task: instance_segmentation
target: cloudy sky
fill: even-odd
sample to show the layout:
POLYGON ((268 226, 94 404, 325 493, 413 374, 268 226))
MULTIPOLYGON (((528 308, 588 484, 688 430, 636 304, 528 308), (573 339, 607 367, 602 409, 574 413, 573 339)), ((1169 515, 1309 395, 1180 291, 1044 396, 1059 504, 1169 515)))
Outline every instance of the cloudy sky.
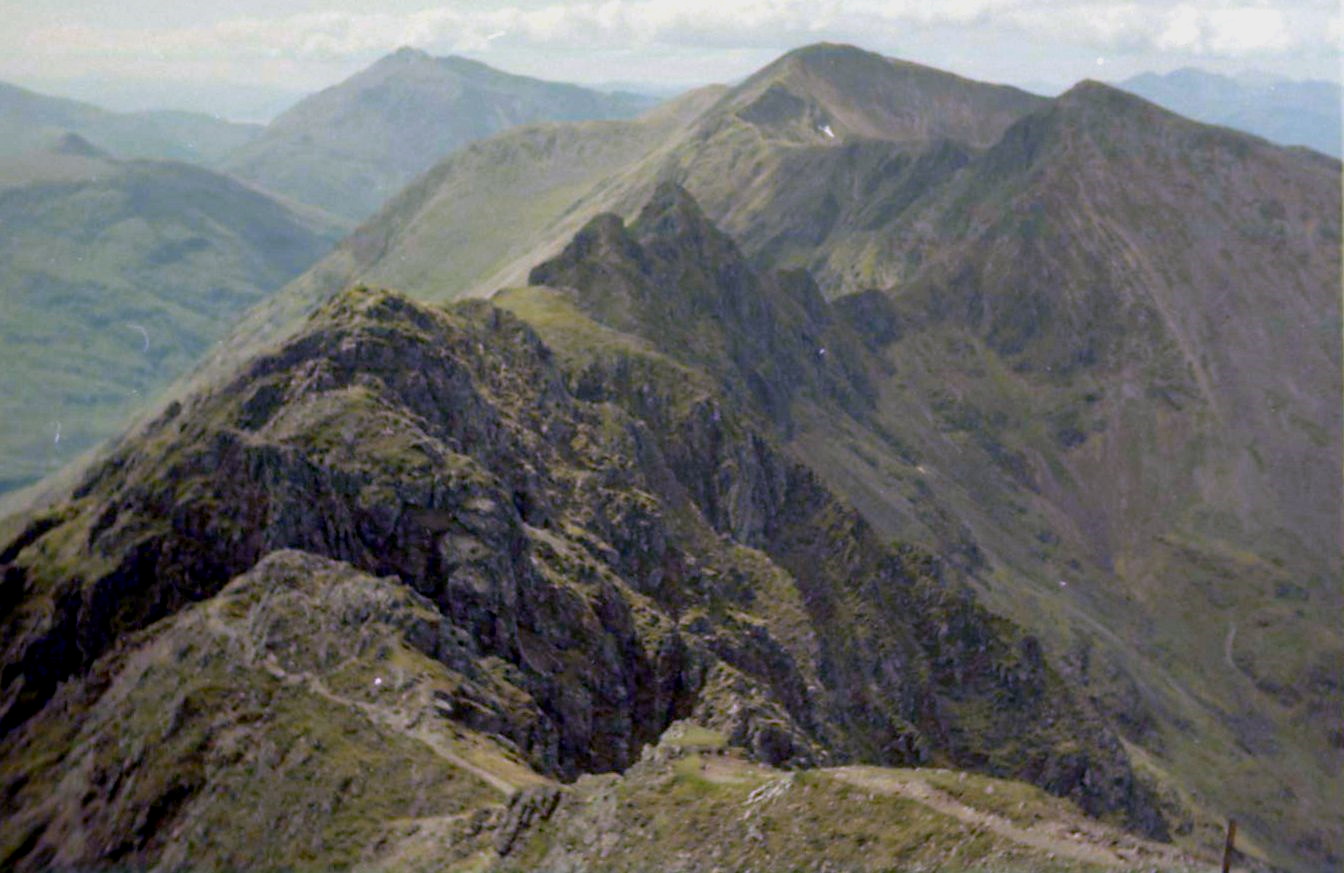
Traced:
POLYGON ((1340 79, 1341 18, 1339 0, 1199 0, 1190 2, 1062 0, 602 0, 590 3, 543 0, 228 0, 0 0, 0 80, 117 104, 174 103, 231 114, 264 113, 266 101, 330 85, 403 44, 440 54, 459 53, 527 75, 590 83, 633 82, 680 86, 738 79, 792 47, 823 40, 842 41, 986 80, 1059 88, 1084 77, 1115 81, 1138 72, 1196 66, 1227 73, 1255 70, 1296 78, 1340 79))

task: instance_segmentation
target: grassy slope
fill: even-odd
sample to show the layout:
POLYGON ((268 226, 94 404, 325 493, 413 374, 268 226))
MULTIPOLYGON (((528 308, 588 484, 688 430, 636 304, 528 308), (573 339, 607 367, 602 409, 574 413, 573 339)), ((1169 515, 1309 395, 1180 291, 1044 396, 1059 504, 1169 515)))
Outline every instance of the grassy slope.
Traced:
POLYGON ((392 286, 421 299, 444 301, 466 296, 485 296, 502 287, 521 284, 540 255, 557 252, 594 212, 627 189, 609 176, 636 175, 640 160, 670 141, 676 141, 684 127, 722 93, 720 88, 705 88, 656 109, 636 121, 529 126, 468 147, 441 163, 424 177, 439 183, 409 187, 310 269, 248 312, 227 343, 205 357, 192 374, 191 384, 201 384, 225 372, 256 351, 293 333, 308 314, 334 295, 356 283, 392 286), (532 172, 539 162, 544 171, 532 172))
POLYGON ((290 551, 276 554, 211 600, 163 622, 125 643, 99 665, 103 694, 69 691, 65 706, 19 736, 11 736, 2 779, 15 788, 18 800, 0 831, 0 858, 26 857, 26 866, 82 864, 93 858, 140 867, 150 859, 200 868, 293 867, 316 869, 347 865, 378 850, 378 843, 409 826, 463 828, 469 812, 496 804, 508 791, 543 781, 495 745, 441 722, 416 728, 413 716, 432 707, 432 693, 453 679, 443 665, 421 654, 411 637, 431 611, 406 588, 359 574, 349 566, 290 551), (364 619, 352 628, 340 609, 362 611, 364 619), (102 803, 91 804, 83 792, 102 794, 102 803))
POLYGON ((713 733, 680 723, 669 730, 658 747, 622 777, 590 777, 577 784, 551 819, 535 829, 515 852, 496 866, 503 870, 582 868, 607 871, 646 870, 650 858, 659 858, 664 868, 691 871, 718 869, 810 870, 829 866, 846 870, 994 870, 1005 871, 1198 870, 1212 862, 1114 832, 1077 815, 1077 811, 1029 786, 945 770, 850 767, 785 772, 754 764, 716 747, 713 733))
POLYGON ((8 489, 44 475, 123 427, 126 416, 190 366, 225 330, 233 318, 319 257, 333 237, 331 228, 221 176, 179 164, 152 162, 118 162, 102 158, 47 154, 40 164, 49 180, 0 188, 0 301, 6 316, 0 327, 0 353, 8 384, 0 404, 0 480, 8 489))

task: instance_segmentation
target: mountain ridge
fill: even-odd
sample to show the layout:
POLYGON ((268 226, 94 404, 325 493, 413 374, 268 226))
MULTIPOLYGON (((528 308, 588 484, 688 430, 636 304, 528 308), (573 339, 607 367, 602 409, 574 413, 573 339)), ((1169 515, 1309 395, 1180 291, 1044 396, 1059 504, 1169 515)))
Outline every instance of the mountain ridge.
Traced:
POLYGON ((84 136, 99 147, 120 157, 187 161, 207 165, 260 132, 261 126, 231 122, 201 113, 169 111, 113 112, 82 101, 48 95, 0 81, 0 158, 10 158, 48 145, 50 141, 68 131, 84 136))
MULTIPOLYGON (((1048 666, 1034 640, 979 608, 953 568, 914 548, 892 548, 751 421, 755 400, 740 414, 718 396, 714 383, 614 335, 575 358, 552 350, 520 319, 483 301, 437 311, 384 292, 355 289, 327 303, 298 335, 242 366, 232 377, 173 406, 84 480, 69 502, 37 517, 4 550, 5 659, 0 773, 26 808, 43 810, 52 772, 32 772, 27 747, 60 749, 68 721, 104 693, 77 677, 117 670, 99 655, 152 638, 132 634, 204 601, 229 616, 241 589, 229 580, 278 548, 296 548, 344 561, 420 595, 412 614, 433 616, 439 630, 411 634, 422 653, 453 675, 431 706, 472 733, 500 736, 524 766, 560 778, 629 767, 677 718, 692 717, 764 763, 806 765, 835 760, 950 762, 993 773, 1013 773, 1158 837, 1167 827, 1145 787, 1134 779, 1123 747, 1048 666)), ((635 229, 629 263, 650 268, 625 275, 648 295, 696 267, 707 285, 692 307, 714 306, 759 283, 732 242, 717 236, 684 192, 664 185, 635 229), (676 242, 699 236, 707 246, 688 251, 676 242)), ((6 818, 7 863, 87 862, 44 841, 49 813, 6 818)), ((149 862, 173 846, 156 823, 125 838, 115 819, 99 819, 99 853, 125 839, 124 857, 149 862)), ((208 778, 148 786, 144 801, 170 818, 195 803, 208 778)), ((265 636, 276 678, 295 674, 311 655, 274 635, 265 636)), ((236 705, 269 707, 274 681, 257 673, 236 705)), ((216 823, 213 838, 198 830, 198 859, 238 841, 216 823)), ((182 736, 191 756, 217 757, 215 741, 193 729, 182 736)), ((611 255, 579 238, 570 259, 611 255)), ((810 319, 824 319, 827 305, 812 287, 810 319)), ((623 273, 619 260, 612 272, 586 272, 585 286, 623 273)), ((728 353, 737 367, 768 362, 728 353)), ((113 786, 108 810, 126 806, 113 786)), ((757 301, 771 320, 772 297, 757 301)))
POLYGON ((1336 158, 1341 156, 1341 139, 1344 135, 1340 111, 1341 91, 1338 83, 1323 81, 1291 81, 1242 77, 1237 79, 1194 68, 1185 68, 1164 74, 1144 73, 1119 82, 1118 86, 1200 121, 1236 128, 1282 144, 1307 147, 1336 158))

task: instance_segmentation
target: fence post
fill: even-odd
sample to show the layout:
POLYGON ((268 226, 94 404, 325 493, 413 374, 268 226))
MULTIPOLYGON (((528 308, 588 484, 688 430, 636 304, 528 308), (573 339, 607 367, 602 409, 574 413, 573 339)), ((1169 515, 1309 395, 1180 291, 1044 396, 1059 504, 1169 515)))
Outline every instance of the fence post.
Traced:
POLYGON ((1237 826, 1235 819, 1228 819, 1226 839, 1222 865, 1222 873, 1230 873, 1232 859, 1237 826))

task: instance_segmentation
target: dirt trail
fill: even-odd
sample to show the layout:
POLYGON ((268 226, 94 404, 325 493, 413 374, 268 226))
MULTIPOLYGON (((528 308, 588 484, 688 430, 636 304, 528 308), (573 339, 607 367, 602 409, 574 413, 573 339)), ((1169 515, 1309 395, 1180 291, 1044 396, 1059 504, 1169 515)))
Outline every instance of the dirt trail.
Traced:
POLYGON ((1129 868, 1158 865, 1167 870, 1200 870, 1197 862, 1172 847, 1141 840, 1085 819, 1042 822, 1039 826, 1024 827, 996 814, 969 806, 911 773, 899 773, 871 767, 850 766, 830 769, 825 772, 858 787, 888 794, 898 794, 972 826, 986 829, 1005 839, 1057 856, 1104 867, 1129 868))
POLYGON ((288 684, 301 685, 332 703, 361 711, 374 722, 416 739, 423 743, 437 755, 455 767, 470 773, 488 784, 506 797, 511 797, 520 787, 468 760, 454 751, 442 737, 431 731, 414 726, 410 717, 370 703, 353 699, 333 692, 317 677, 308 672, 294 673, 285 670, 271 653, 257 659, 255 650, 219 614, 219 604, 212 604, 212 608, 206 610, 206 625, 211 632, 242 644, 249 650, 250 660, 276 678, 288 684))
POLYGON ((291 674, 284 671, 271 655, 261 665, 270 673, 283 681, 295 684, 302 684, 315 693, 336 704, 360 710, 372 720, 421 741, 436 754, 454 766, 474 775, 493 787, 507 797, 511 796, 517 791, 518 787, 454 752, 442 738, 428 731, 412 729, 411 725, 403 718, 398 718, 396 714, 367 702, 355 700, 335 693, 326 687, 320 678, 307 673, 291 674))

